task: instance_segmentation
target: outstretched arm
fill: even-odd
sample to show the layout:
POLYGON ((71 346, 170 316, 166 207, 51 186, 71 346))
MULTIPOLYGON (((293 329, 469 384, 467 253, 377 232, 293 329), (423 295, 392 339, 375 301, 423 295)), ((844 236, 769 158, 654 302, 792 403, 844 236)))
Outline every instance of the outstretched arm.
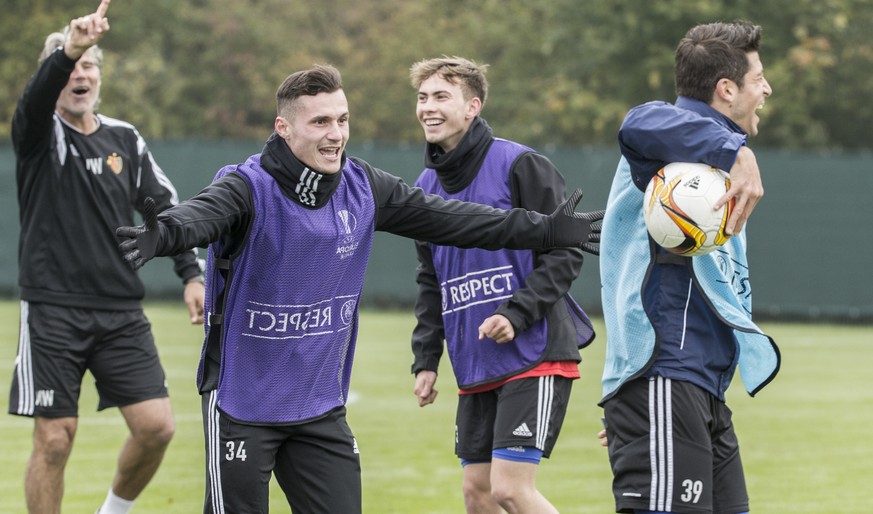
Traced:
POLYGON ((376 230, 390 232, 401 236, 442 245, 493 250, 502 248, 519 249, 543 249, 563 247, 583 248, 596 251, 591 243, 599 239, 598 226, 603 217, 604 211, 579 213, 574 210, 583 196, 580 189, 549 215, 518 209, 506 211, 480 204, 444 199, 437 195, 427 195, 419 188, 408 187, 400 178, 367 165, 377 204, 376 230))
POLYGON ((235 173, 229 173, 214 182, 192 198, 157 214, 153 223, 147 213, 146 203, 154 203, 152 199, 146 198, 142 212, 145 223, 139 226, 125 226, 116 228, 116 236, 122 241, 119 247, 124 258, 136 269, 155 256, 177 255, 196 247, 204 247, 224 236, 241 241, 251 219, 252 208, 250 192, 247 181, 235 173))
POLYGON ((119 246, 122 252, 124 260, 128 262, 136 270, 140 268, 149 260, 155 256, 160 238, 160 233, 157 218, 157 210, 155 202, 151 197, 147 197, 144 201, 142 214, 144 221, 143 225, 135 227, 129 226, 116 228, 116 236, 125 239, 119 246))

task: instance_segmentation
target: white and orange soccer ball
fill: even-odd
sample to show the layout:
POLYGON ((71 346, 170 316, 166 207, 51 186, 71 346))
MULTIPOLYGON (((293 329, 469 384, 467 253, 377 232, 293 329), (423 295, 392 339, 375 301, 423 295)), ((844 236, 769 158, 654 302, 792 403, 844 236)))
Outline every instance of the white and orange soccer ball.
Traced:
POLYGON ((646 226, 653 240, 668 251, 682 256, 695 256, 707 254, 727 242, 730 236, 723 231, 732 211, 733 200, 716 210, 714 206, 730 187, 730 176, 723 171, 705 164, 677 162, 667 165, 656 173, 645 190, 643 210, 646 226))

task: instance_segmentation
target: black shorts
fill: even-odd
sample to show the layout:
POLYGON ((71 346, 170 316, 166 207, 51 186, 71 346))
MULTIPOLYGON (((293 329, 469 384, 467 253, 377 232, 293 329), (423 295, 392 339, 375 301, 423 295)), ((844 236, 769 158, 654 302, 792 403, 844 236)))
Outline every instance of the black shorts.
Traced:
POLYGON ((734 514, 749 511, 749 504, 738 444, 728 407, 708 392, 690 383, 655 377, 637 379, 622 386, 615 396, 604 403, 610 463, 613 473, 613 491, 616 503, 616 512, 632 512, 642 510, 694 513, 734 514))
POLYGON ((79 398, 83 376, 88 369, 93 376, 99 396, 98 410, 128 405, 151 399, 168 396, 165 375, 160 363, 151 330, 151 325, 141 310, 100 310, 69 307, 22 301, 20 316, 20 337, 10 396, 9 414, 55 418, 77 416, 79 398))
POLYGON ((573 379, 557 376, 545 376, 513 380, 496 389, 479 393, 459 395, 456 419, 456 437, 455 454, 462 459, 478 462, 491 461, 492 450, 519 446, 536 448, 543 452, 543 457, 549 457, 560 432, 568 405, 573 379))
POLYGON ((215 405, 216 391, 203 393, 202 402, 206 448, 207 484, 204 513, 242 513, 269 512, 269 482, 273 473, 293 512, 313 514, 361 514, 362 508, 360 459, 356 441, 346 421, 346 411, 343 406, 316 420, 298 425, 253 425, 237 423, 223 414, 215 405))

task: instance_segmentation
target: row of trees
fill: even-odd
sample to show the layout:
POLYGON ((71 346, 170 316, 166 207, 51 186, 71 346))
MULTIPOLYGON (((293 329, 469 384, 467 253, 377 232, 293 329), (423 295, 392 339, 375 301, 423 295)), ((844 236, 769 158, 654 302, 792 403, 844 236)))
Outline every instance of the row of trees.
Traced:
MULTIPOLYGON (((762 114, 761 133, 754 145, 792 149, 868 150, 873 144, 863 128, 873 124, 873 44, 873 2, 866 0, 606 0, 114 0, 108 13, 112 30, 101 43, 107 53, 103 76, 103 113, 133 121, 147 138, 265 138, 273 123, 275 87, 290 73, 319 61, 332 63, 342 71, 352 113, 352 141, 417 142, 421 136, 414 114, 415 92, 408 83, 408 66, 420 59, 444 54, 465 56, 489 64, 490 93, 484 115, 500 136, 518 139, 534 146, 613 145, 618 126, 630 106, 652 99, 673 100, 672 54, 679 39, 695 23, 746 18, 765 28, 761 56, 774 93, 762 114)), ((98 0, 5 0, 0 33, 0 137, 7 138, 15 101, 31 73, 46 34, 63 26, 71 18, 94 10, 98 0)))

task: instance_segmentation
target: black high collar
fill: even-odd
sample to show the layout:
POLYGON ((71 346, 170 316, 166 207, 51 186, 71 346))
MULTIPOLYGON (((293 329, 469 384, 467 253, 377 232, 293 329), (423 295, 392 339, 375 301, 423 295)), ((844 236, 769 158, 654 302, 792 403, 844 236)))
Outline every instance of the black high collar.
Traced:
POLYGON ((284 194, 294 201, 306 207, 313 208, 319 208, 325 205, 342 180, 342 171, 346 162, 346 156, 344 151, 342 158, 340 172, 333 174, 328 174, 315 171, 300 161, 292 152, 284 140, 274 132, 266 142, 261 155, 261 167, 276 180, 284 194))
POLYGON ((456 147, 449 152, 445 152, 438 145, 427 143, 425 151, 425 166, 435 170, 440 183, 446 191, 451 194, 459 192, 469 185, 476 176, 485 158, 493 140, 493 133, 484 118, 477 117, 456 147))

